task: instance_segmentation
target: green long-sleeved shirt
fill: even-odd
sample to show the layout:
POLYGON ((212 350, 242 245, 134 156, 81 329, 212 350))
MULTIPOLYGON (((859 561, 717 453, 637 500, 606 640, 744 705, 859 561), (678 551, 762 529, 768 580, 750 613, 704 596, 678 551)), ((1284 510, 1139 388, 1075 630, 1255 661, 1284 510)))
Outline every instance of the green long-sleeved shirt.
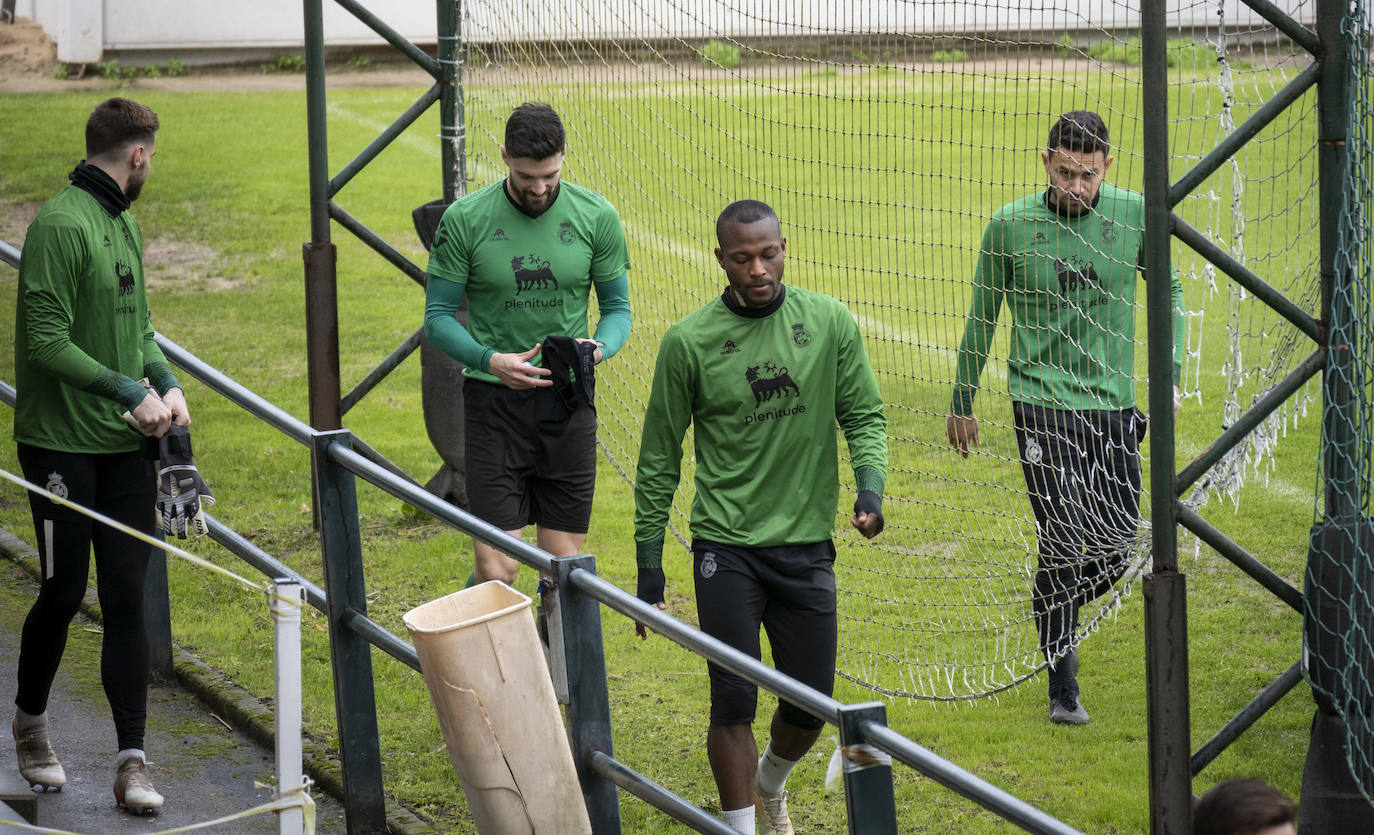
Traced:
MULTIPOLYGON (((615 208, 598 193, 563 181, 552 204, 537 217, 527 216, 510 198, 502 180, 470 194, 445 209, 430 252, 424 324, 426 335, 437 348, 464 364, 463 375, 489 382, 500 382, 487 370, 492 353, 521 353, 551 334, 580 338, 588 337, 588 296, 594 284, 602 311, 595 338, 603 344, 603 360, 616 352, 627 338, 631 325, 626 274, 630 266, 622 225, 615 208), (468 325, 466 329, 453 316, 465 292, 468 300, 468 325)), ((542 365, 539 355, 530 362, 542 365)))
POLYGON ((135 408, 146 394, 135 378, 148 377, 164 391, 175 382, 165 357, 155 343, 144 283, 141 230, 127 210, 113 216, 82 188, 69 186, 44 205, 28 230, 20 263, 15 339, 17 401, 13 437, 18 442, 66 452, 101 453, 131 451, 139 446, 140 436, 122 419, 122 412, 135 408))
POLYGON ((661 542, 680 474, 683 438, 690 423, 694 428, 696 469, 691 528, 695 538, 752 546, 770 546, 821 541, 832 537, 839 490, 837 424, 845 436, 859 489, 882 493, 887 469, 886 425, 882 400, 855 321, 840 301, 789 285, 779 303, 760 313, 718 298, 672 326, 662 340, 645 417, 635 484, 635 536, 637 543, 661 542))
MULTIPOLYGON (((1011 399, 1057 409, 1125 409, 1136 404, 1133 374, 1137 276, 1143 265, 1144 201, 1138 194, 1103 183, 1092 211, 1076 217, 1063 216, 1048 204, 1046 193, 1034 194, 1000 208, 985 229, 975 273, 973 297, 958 355, 951 411, 970 415, 1003 302, 1012 310, 1012 333, 1007 375, 1011 399)), ((1186 329, 1181 285, 1176 274, 1171 276, 1174 313, 1174 381, 1179 381, 1186 329)))

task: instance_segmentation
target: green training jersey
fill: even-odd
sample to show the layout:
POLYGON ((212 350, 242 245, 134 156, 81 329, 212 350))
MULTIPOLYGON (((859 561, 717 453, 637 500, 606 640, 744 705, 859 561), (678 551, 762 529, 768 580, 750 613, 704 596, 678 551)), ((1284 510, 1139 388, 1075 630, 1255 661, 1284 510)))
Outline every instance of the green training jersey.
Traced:
POLYGON ((838 498, 837 423, 846 436, 858 487, 882 494, 887 466, 886 426, 883 403, 854 319, 842 303, 824 295, 786 285, 780 303, 758 312, 716 299, 672 326, 662 340, 645 417, 635 485, 635 537, 638 542, 661 541, 679 480, 683 437, 690 423, 694 429, 696 468, 691 528, 693 537, 737 545, 768 546, 817 542, 832 537, 838 498))
MULTIPOLYGON (((1076 217, 1062 215, 1049 205, 1047 192, 1029 196, 1000 208, 985 229, 975 273, 973 294, 964 335, 958 353, 952 412, 972 415, 972 406, 1003 302, 1009 307, 1013 319, 1007 384, 1012 400, 1058 409, 1125 409, 1135 405, 1135 382, 1133 376, 1137 278, 1143 262, 1144 202, 1141 195, 1103 183, 1092 210, 1076 217)), ((1171 275, 1174 310, 1174 381, 1179 381, 1185 334, 1181 283, 1171 275)))
POLYGON ((141 435, 122 419, 122 413, 139 405, 145 391, 133 381, 150 373, 150 368, 168 369, 165 357, 154 341, 143 274, 143 242, 138 224, 127 210, 113 217, 86 191, 71 185, 43 206, 28 230, 20 262, 15 341, 17 399, 13 438, 18 442, 66 452, 89 453, 123 452, 138 449, 141 435))
MULTIPOLYGON (((498 353, 524 352, 550 334, 585 339, 588 335, 588 299, 592 283, 618 280, 630 267, 624 234, 618 214, 608 201, 593 191, 562 181, 552 205, 537 217, 529 217, 514 204, 500 180, 449 205, 441 220, 430 252, 429 276, 466 285, 469 333, 478 343, 498 353)), ((468 364, 462 371, 467 376, 496 383, 498 378, 468 364)))

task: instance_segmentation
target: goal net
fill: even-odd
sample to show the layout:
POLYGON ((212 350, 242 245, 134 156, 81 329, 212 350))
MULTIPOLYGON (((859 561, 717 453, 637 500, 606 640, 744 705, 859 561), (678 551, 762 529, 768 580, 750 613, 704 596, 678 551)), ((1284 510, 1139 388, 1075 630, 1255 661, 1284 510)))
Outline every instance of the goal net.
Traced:
MULTIPOLYGON (((713 256, 715 216, 733 199, 760 199, 777 209, 788 243, 786 282, 838 297, 856 316, 887 405, 890 453, 885 534, 868 543, 849 530, 847 501, 837 516, 842 675, 881 694, 929 700, 964 700, 999 692, 1044 669, 1033 616, 1038 542, 1012 420, 1010 301, 1001 308, 974 406, 982 442, 965 461, 947 443, 945 430, 985 227, 999 207, 1046 190, 1042 153, 1051 123, 1068 110, 1095 110, 1108 124, 1114 160, 1107 182, 1138 193, 1142 182, 1142 98, 1168 97, 1174 178, 1312 62, 1272 27, 1235 2, 1182 2, 1170 8, 1169 89, 1142 89, 1137 5, 1098 0, 1031 6, 1016 1, 610 0, 599 2, 466 0, 462 5, 462 124, 467 175, 479 186, 505 175, 498 152, 505 116, 523 100, 545 100, 559 111, 570 134, 565 178, 603 193, 620 211, 629 240, 635 329, 628 346, 600 371, 600 441, 625 479, 633 479, 642 419, 659 340, 668 326, 719 295, 725 280, 713 256)), ((1190 224, 1310 311, 1318 300, 1315 95, 1309 92, 1177 209, 1190 224)), ((1186 309, 1182 372, 1183 416, 1214 436, 1309 353, 1298 332, 1176 242, 1172 250, 1186 309)), ((1201 483, 1190 500, 1234 493, 1244 477, 1269 475, 1267 456, 1318 393, 1315 387, 1271 418, 1201 483)), ((1119 558, 1120 582, 1081 610, 1073 641, 1084 639, 1111 617, 1149 559, 1147 522, 1119 558)), ((1120 332, 1131 354, 1116 366, 1144 407, 1146 385, 1144 284, 1140 284, 1120 332)), ((685 558, 693 473, 689 432, 684 469, 665 563, 685 558)), ((1315 18, 1311 1, 1281 0, 1280 5, 1302 22, 1315 18)), ((1147 475, 1140 518, 1150 518, 1147 475)), ((1067 362, 1057 372, 1071 377, 1082 370, 1067 362)), ((1180 464, 1201 451, 1180 449, 1180 464)))

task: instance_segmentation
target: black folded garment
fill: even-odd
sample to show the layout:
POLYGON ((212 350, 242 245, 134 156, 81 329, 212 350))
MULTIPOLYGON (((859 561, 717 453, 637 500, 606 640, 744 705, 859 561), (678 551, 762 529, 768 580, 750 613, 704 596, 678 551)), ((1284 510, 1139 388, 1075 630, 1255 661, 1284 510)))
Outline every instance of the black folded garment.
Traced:
POLYGON ((597 346, 591 342, 582 342, 570 337, 558 335, 550 335, 543 341, 541 354, 544 367, 550 370, 554 391, 570 415, 585 405, 594 407, 595 369, 595 353, 597 346))

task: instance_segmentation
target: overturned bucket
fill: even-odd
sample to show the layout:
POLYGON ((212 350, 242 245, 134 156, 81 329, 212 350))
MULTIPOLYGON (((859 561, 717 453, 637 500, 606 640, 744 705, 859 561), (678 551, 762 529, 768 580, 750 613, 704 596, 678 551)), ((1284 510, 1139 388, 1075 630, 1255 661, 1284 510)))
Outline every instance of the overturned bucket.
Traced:
POLYGON ((571 834, 592 832, 576 771, 531 611, 531 599, 499 581, 490 581, 416 607, 402 618, 411 634, 454 770, 461 782, 476 825, 481 835, 571 834))

